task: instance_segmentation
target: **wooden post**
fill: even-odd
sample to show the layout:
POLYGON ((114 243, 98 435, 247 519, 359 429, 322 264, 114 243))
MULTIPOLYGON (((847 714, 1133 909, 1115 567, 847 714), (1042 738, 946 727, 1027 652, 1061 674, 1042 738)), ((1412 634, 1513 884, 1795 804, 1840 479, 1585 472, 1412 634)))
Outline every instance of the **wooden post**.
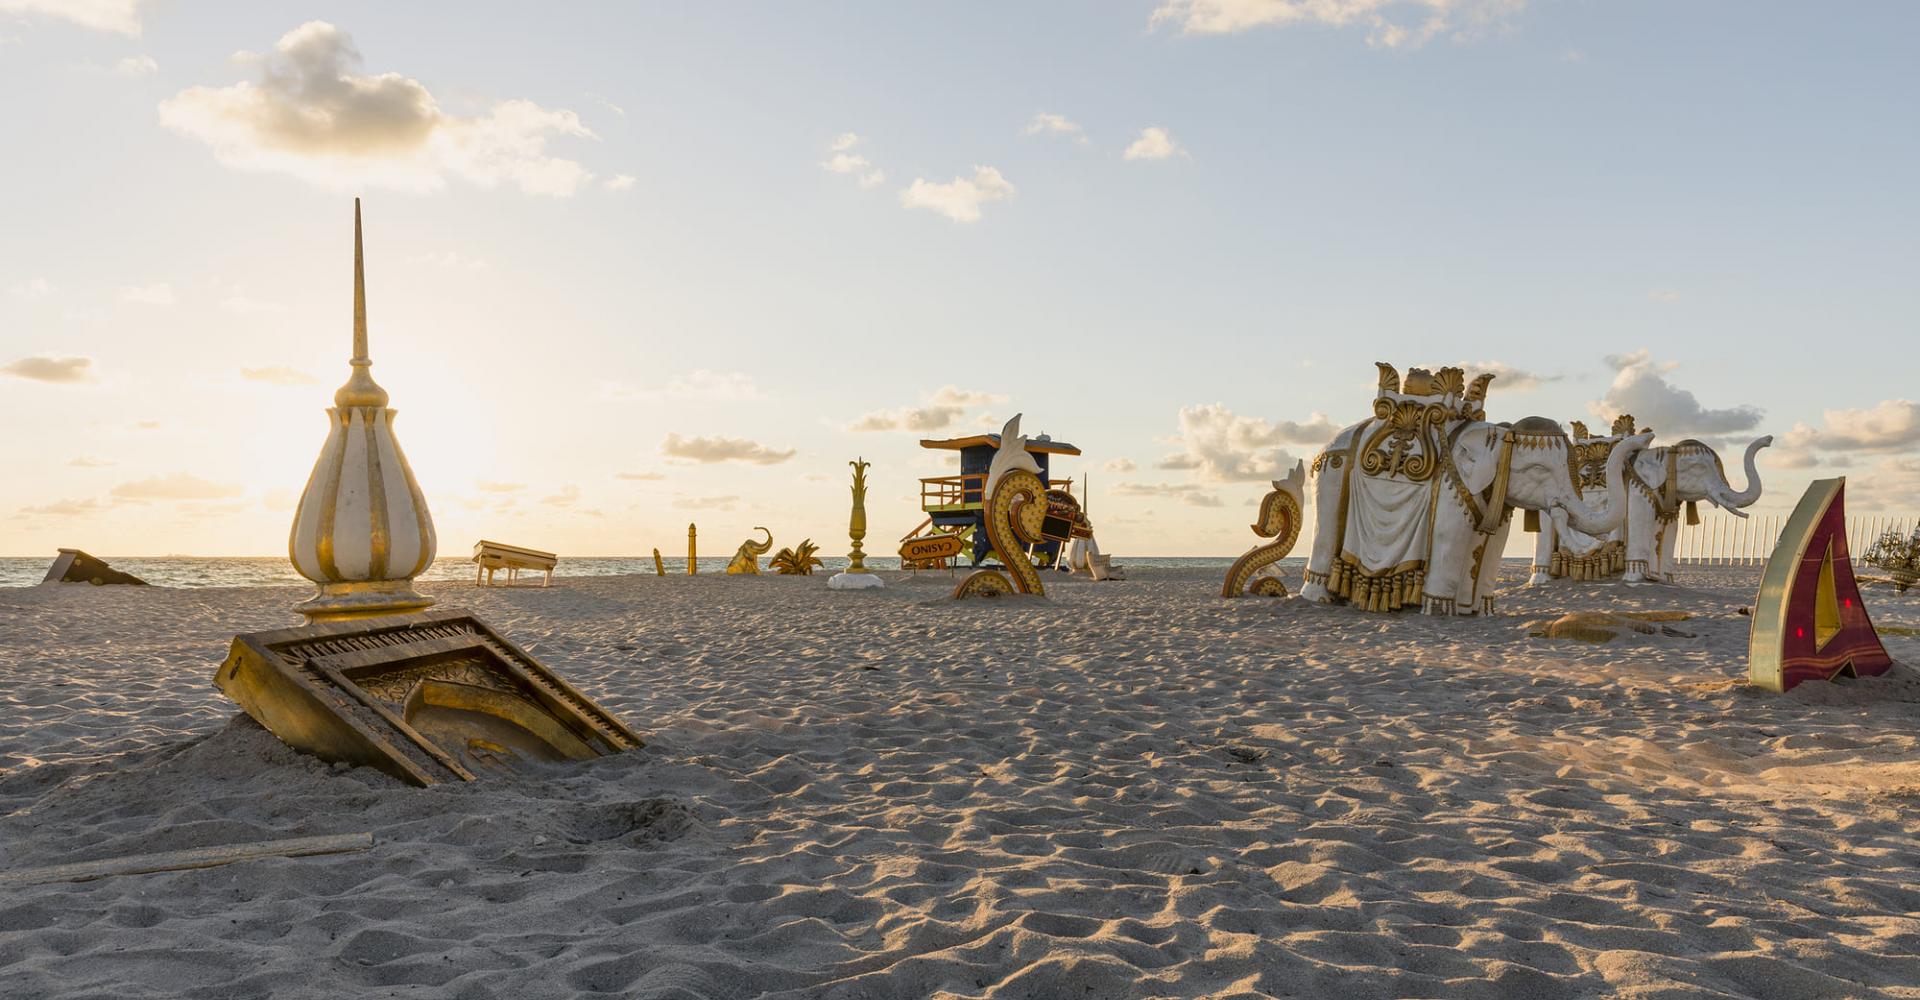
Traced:
POLYGON ((0 888, 60 882, 78 882, 119 875, 140 874, 211 867, 260 858, 308 856, 366 850, 373 845, 372 834, 360 833, 306 837, 138 855, 0 872, 0 888))

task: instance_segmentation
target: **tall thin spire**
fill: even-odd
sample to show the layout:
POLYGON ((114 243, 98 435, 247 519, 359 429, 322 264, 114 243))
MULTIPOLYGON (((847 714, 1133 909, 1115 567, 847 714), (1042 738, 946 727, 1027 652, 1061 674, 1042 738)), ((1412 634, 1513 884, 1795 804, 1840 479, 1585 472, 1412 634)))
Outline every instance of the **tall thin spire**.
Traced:
POLYGON ((354 291, 352 374, 348 382, 336 392, 335 405, 341 407, 385 407, 389 401, 388 395, 371 377, 365 300, 364 261, 360 201, 356 197, 354 205, 354 291))
POLYGON ((353 322, 354 352, 352 360, 354 364, 369 364, 364 274, 364 260, 360 201, 357 197, 354 202, 354 293, 353 322))

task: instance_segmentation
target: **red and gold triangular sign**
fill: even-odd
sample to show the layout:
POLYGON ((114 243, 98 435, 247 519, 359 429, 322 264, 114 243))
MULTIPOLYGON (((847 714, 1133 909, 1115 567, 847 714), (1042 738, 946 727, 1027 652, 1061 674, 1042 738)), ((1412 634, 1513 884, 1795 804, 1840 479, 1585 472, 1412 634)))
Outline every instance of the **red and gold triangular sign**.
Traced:
POLYGON ((1807 679, 1830 680, 1841 675, 1870 676, 1884 673, 1892 664, 1866 612, 1852 569, 1845 536, 1844 477, 1814 481, 1799 501, 1766 565, 1754 611, 1750 636, 1749 683, 1775 691, 1784 691, 1807 679))

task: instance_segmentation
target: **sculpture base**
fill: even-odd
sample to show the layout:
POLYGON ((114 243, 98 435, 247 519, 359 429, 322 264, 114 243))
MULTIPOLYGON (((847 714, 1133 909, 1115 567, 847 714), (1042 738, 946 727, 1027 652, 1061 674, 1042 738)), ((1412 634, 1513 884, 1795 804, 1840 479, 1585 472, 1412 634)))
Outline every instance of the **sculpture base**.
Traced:
POLYGON ((860 573, 848 572, 841 572, 828 579, 829 589, 840 590, 852 590, 879 589, 884 587, 884 582, 878 575, 869 571, 860 573))
POLYGON ((435 599, 414 592, 411 580, 322 584, 316 596, 295 607, 311 624, 417 612, 434 605, 435 599))

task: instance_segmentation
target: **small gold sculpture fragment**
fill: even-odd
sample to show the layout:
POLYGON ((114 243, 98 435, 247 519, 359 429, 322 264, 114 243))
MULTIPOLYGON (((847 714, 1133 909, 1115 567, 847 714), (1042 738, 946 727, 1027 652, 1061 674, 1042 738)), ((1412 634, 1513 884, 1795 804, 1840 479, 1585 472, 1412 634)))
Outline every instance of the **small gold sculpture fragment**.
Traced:
POLYGON ((657 576, 665 576, 664 564, 659 550, 656 546, 652 551, 652 554, 657 576))
POLYGON ((741 544, 727 566, 726 573, 730 575, 760 575, 758 558, 771 550, 772 536, 770 530, 756 525, 755 529, 766 533, 766 541, 746 540, 741 544))
POLYGON ((1237 559, 1227 573, 1222 590, 1222 597, 1235 597, 1243 595, 1285 597, 1289 595, 1286 586, 1277 576, 1255 575, 1286 557, 1299 537, 1302 520, 1302 494, 1305 478, 1304 464, 1298 463, 1285 479, 1273 481, 1273 490, 1261 501, 1259 521, 1251 526, 1257 536, 1275 539, 1271 543, 1257 546, 1237 559))

